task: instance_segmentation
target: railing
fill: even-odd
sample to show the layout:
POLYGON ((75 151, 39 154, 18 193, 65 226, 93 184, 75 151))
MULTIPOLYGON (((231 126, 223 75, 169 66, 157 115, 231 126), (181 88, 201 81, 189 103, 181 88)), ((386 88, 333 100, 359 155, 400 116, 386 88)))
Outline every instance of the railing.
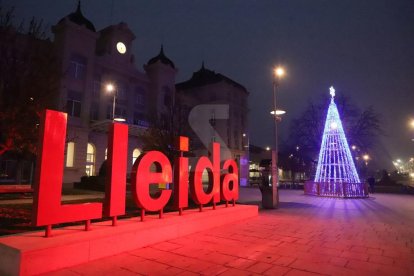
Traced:
POLYGON ((309 181, 305 182, 304 189, 305 194, 310 195, 330 197, 354 198, 363 197, 368 197, 368 191, 367 186, 363 183, 345 183, 323 182, 317 182, 309 181))

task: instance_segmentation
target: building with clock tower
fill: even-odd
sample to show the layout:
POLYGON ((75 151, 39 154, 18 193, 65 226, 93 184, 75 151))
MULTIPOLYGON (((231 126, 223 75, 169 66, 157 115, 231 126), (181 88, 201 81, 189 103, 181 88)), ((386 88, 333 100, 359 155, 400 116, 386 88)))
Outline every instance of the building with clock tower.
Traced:
POLYGON ((135 36, 126 23, 122 23, 108 26, 98 32, 92 23, 82 13, 79 2, 76 11, 62 18, 52 29, 54 36, 53 43, 60 61, 60 67, 62 75, 57 103, 58 109, 68 113, 67 145, 65 153, 65 164, 64 183, 71 183, 78 181, 82 175, 96 175, 107 156, 107 130, 113 119, 124 120, 129 126, 129 134, 128 166, 129 172, 133 163, 142 151, 142 145, 138 138, 148 126, 150 119, 159 119, 167 121, 175 96, 175 76, 177 71, 173 63, 165 55, 162 48, 159 55, 151 59, 145 67, 145 71, 138 69, 135 64, 135 59, 131 50, 135 36), (108 85, 112 85, 112 90, 108 89, 108 85))

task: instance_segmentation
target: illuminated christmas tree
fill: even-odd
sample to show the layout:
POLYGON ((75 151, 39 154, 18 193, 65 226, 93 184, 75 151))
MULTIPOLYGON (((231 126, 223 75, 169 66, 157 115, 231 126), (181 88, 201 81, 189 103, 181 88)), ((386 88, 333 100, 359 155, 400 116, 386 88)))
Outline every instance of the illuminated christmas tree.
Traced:
POLYGON ((350 197, 363 197, 367 195, 363 185, 360 181, 351 153, 344 131, 337 107, 334 101, 335 93, 335 89, 330 86, 331 102, 328 109, 318 161, 317 169, 313 186, 314 194, 325 196, 350 197))

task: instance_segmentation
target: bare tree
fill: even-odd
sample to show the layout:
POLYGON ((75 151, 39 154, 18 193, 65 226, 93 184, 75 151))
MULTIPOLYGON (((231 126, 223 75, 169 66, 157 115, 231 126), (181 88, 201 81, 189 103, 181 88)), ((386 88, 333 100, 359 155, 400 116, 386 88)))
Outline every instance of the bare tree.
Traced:
POLYGON ((57 89, 59 77, 52 43, 46 37, 46 32, 42 22, 33 18, 25 29, 23 22, 19 24, 14 24, 14 8, 6 10, 0 6, 0 156, 8 152, 13 152, 14 155, 23 156, 31 155, 36 152, 37 138, 37 127, 39 123, 39 117, 43 109, 47 107, 53 107, 53 99, 57 89))
POLYGON ((46 38, 46 28, 41 21, 32 18, 28 24, 14 22, 14 8, 7 10, 0 6, 0 158, 16 161, 14 171, 14 177, 17 184, 21 181, 23 169, 23 161, 30 162, 33 166, 38 142, 38 129, 41 113, 46 108, 53 108, 60 77, 52 42, 46 38))
MULTIPOLYGON (((349 145, 354 145, 366 152, 372 150, 375 146, 378 140, 379 136, 383 134, 381 126, 381 116, 375 111, 373 107, 369 107, 364 110, 360 109, 349 100, 349 98, 339 95, 335 100, 349 145)), ((320 148, 327 111, 330 99, 326 97, 322 97, 316 102, 310 101, 306 109, 297 119, 293 120, 290 130, 288 146, 292 147, 299 146, 303 155, 312 159, 316 159, 320 148)))

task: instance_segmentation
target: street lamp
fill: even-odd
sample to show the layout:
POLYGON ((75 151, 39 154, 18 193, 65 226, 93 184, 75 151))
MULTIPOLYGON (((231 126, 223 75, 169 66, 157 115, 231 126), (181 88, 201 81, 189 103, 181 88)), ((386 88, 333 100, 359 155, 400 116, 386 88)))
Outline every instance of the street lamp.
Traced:
POLYGON ((272 180, 272 189, 274 193, 273 198, 275 199, 274 206, 277 208, 279 204, 279 197, 277 183, 278 185, 278 168, 277 164, 278 160, 278 131, 277 127, 278 117, 277 115, 281 115, 286 112, 280 111, 278 112, 277 108, 276 95, 277 89, 279 85, 280 80, 285 74, 285 69, 279 66, 279 67, 274 68, 273 89, 273 102, 274 124, 274 150, 272 153, 272 180))
POLYGON ((366 166, 367 165, 369 160, 370 160, 370 156, 368 154, 364 154, 362 157, 365 162, 366 166))
POLYGON ((286 113, 286 111, 282 110, 277 110, 275 111, 271 111, 270 114, 274 115, 276 112, 276 117, 278 115, 282 115, 286 113))
POLYGON ((115 118, 115 114, 116 100, 116 95, 117 93, 115 85, 111 83, 108 83, 106 86, 106 91, 109 93, 113 93, 113 97, 112 112, 112 120, 115 121, 123 122, 126 120, 123 118, 115 118))

